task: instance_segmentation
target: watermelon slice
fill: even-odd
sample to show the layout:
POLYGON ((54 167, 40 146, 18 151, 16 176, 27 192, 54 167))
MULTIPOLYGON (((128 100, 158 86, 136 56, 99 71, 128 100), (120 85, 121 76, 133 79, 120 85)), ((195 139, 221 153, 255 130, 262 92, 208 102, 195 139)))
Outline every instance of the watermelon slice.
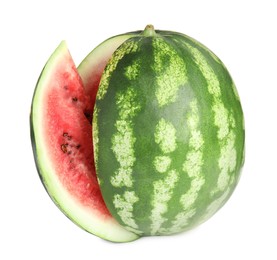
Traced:
POLYGON ((82 80, 75 66, 66 44, 64 41, 59 45, 46 64, 41 74, 36 87, 32 103, 30 120, 33 149, 37 167, 42 182, 51 198, 66 216, 83 229, 104 239, 116 242, 125 242, 137 239, 136 235, 126 230, 116 222, 107 209, 102 197, 96 176, 93 156, 91 115, 92 115, 96 92, 102 72, 111 54, 124 39, 117 39, 107 41, 97 48, 80 66, 80 73, 84 79, 86 88, 84 89, 82 80), (92 71, 92 63, 96 69, 92 71))

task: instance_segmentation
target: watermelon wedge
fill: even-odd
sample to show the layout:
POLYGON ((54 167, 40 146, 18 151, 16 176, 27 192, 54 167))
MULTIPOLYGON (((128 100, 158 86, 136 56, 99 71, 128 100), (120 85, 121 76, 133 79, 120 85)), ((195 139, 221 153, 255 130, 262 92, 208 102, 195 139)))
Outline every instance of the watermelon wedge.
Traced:
POLYGON ((91 115, 92 115, 95 95, 101 75, 109 56, 117 46, 117 41, 111 41, 95 49, 95 55, 90 53, 90 59, 84 62, 80 68, 81 74, 85 78, 88 88, 84 89, 82 80, 79 75, 64 40, 57 48, 47 62, 40 76, 34 93, 30 116, 31 136, 35 160, 40 177, 49 195, 55 203, 66 216, 83 229, 104 239, 116 242, 125 242, 137 239, 137 235, 133 234, 122 227, 116 222, 107 209, 102 197, 96 176, 93 156, 91 115), (92 60, 98 69, 86 76, 86 63, 91 67, 92 60), (105 55, 97 55, 105 49, 110 51, 105 55), (88 84, 88 79, 93 79, 92 84, 88 84))

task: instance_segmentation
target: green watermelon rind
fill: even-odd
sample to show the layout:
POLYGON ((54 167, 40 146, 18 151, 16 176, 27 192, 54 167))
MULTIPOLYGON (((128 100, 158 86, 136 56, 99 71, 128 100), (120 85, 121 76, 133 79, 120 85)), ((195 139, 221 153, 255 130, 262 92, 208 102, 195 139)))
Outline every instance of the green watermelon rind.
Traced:
POLYGON ((245 136, 243 112, 235 85, 228 71, 219 58, 206 47, 188 36, 178 33, 166 31, 156 31, 156 33, 144 33, 127 41, 118 48, 107 65, 102 77, 97 95, 93 118, 93 138, 96 168, 102 194, 108 208, 114 217, 129 230, 143 236, 152 235, 167 235, 188 230, 206 221, 213 215, 228 201, 238 182, 244 161, 244 142, 245 136))

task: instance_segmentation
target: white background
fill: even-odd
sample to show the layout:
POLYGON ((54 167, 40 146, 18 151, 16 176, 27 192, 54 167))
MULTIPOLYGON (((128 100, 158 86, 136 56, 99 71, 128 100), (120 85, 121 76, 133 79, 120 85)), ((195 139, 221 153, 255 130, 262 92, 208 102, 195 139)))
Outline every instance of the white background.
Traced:
POLYGON ((187 0, 151 1, 125 1, 121 0, 79 1, 0 1, 0 138, 0 259, 109 259, 194 259, 277 259, 277 215, 276 211, 277 205, 277 142, 276 138, 277 86, 277 8, 274 1, 265 0, 259 1, 187 0), (29 134, 29 115, 32 95, 38 77, 46 61, 61 40, 66 39, 76 65, 97 45, 110 36, 130 31, 143 29, 149 22, 159 29, 179 31, 193 37, 206 45, 218 55, 228 68, 237 86, 245 114, 246 130, 246 160, 240 182, 229 202, 210 220, 195 230, 177 236, 144 238, 131 243, 117 244, 107 242, 85 232, 76 226, 63 215, 52 202, 46 193, 38 177, 34 163, 29 134))

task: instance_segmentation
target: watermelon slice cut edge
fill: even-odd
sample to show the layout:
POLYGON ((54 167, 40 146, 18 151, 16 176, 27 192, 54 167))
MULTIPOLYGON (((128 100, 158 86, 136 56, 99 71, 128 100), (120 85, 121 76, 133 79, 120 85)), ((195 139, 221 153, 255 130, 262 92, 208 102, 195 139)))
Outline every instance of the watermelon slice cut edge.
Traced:
POLYGON ((106 240, 117 242, 125 242, 135 240, 138 236, 119 225, 110 214, 104 203, 96 177, 93 157, 91 117, 94 103, 94 98, 101 75, 100 71, 104 68, 109 56, 125 38, 109 40, 98 47, 83 62, 80 67, 80 75, 69 52, 65 41, 61 42, 46 64, 39 78, 33 97, 30 118, 31 137, 34 155, 38 172, 43 184, 51 198, 63 213, 76 224, 85 230, 106 240), (93 71, 92 62, 98 70, 93 71), (98 55, 101 51, 106 51, 104 55, 98 55), (83 81, 80 76, 81 75, 86 84, 84 89, 83 81))

